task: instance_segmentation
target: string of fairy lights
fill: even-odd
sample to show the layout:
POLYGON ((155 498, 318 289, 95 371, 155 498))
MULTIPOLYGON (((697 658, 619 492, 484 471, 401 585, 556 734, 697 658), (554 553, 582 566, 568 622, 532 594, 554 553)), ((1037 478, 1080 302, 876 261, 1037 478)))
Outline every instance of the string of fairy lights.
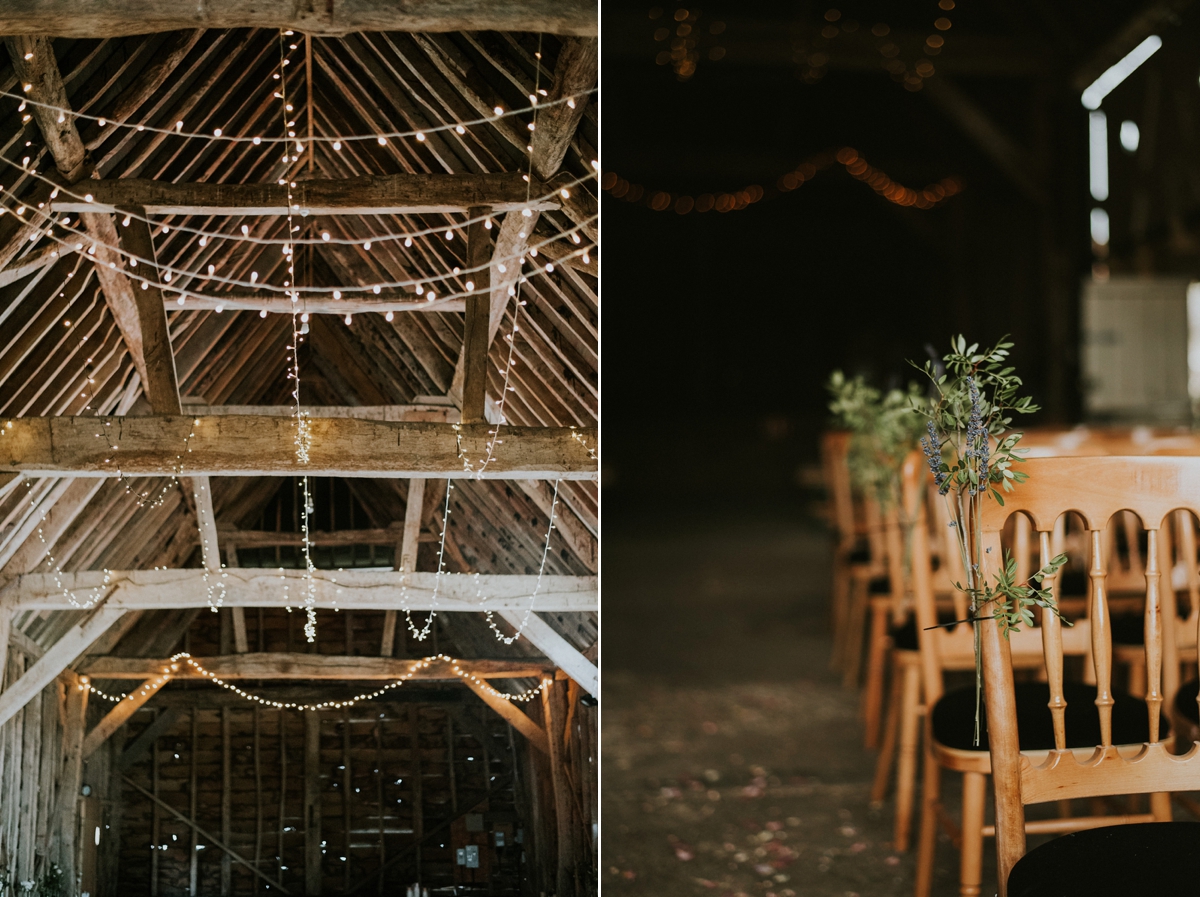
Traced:
POLYGON ((361 693, 350 698, 307 703, 275 700, 246 690, 207 669, 188 652, 180 652, 170 657, 169 664, 134 691, 117 695, 108 693, 95 685, 90 676, 81 676, 78 687, 114 704, 125 700, 136 701, 140 698, 145 699, 172 679, 182 663, 192 668, 196 674, 254 704, 281 710, 294 710, 308 712, 347 708, 376 699, 401 686, 435 664, 445 664, 458 677, 496 698, 513 703, 526 703, 536 698, 551 681, 549 677, 543 677, 535 688, 519 693, 504 692, 497 689, 486 679, 464 669, 461 661, 444 654, 431 655, 411 662, 410 670, 398 678, 372 691, 361 693))
POLYGON ((881 197, 896 205, 927 210, 935 208, 963 190, 962 182, 957 177, 946 177, 919 190, 902 185, 880 169, 870 165, 855 148, 843 147, 838 150, 815 155, 783 174, 765 188, 755 183, 735 192, 708 192, 695 195, 647 189, 612 172, 606 172, 601 180, 601 188, 616 198, 658 211, 671 211, 683 215, 695 212, 701 214, 714 210, 721 213, 743 210, 761 201, 775 199, 798 188, 835 164, 841 164, 847 173, 871 187, 881 197))
MULTIPOLYGON (((550 244, 569 239, 577 247, 563 255, 558 262, 580 257, 585 265, 590 264, 593 245, 584 246, 581 232, 596 221, 598 216, 592 215, 569 228, 519 250, 473 267, 455 266, 451 273, 362 284, 335 286, 281 286, 259 281, 256 271, 247 279, 218 275, 215 265, 209 264, 204 272, 189 270, 143 258, 120 247, 108 247, 80 229, 81 222, 72 223, 69 215, 56 219, 41 209, 33 209, 3 197, 4 187, 0 185, 0 214, 11 213, 23 221, 27 213, 40 217, 41 223, 27 222, 40 229, 30 238, 47 237, 62 247, 94 256, 98 247, 107 247, 131 270, 145 264, 147 271, 157 272, 159 277, 135 275, 143 289, 154 287, 167 294, 176 293, 180 306, 190 297, 219 302, 223 296, 180 287, 174 280, 198 281, 230 287, 289 296, 298 304, 311 296, 330 296, 336 301, 350 295, 378 295, 384 290, 411 289, 428 304, 439 298, 433 287, 450 290, 448 297, 475 294, 474 281, 453 285, 450 281, 488 270, 494 264, 501 266, 526 261, 525 257, 550 244), (54 234, 55 226, 66 233, 54 234)), ((409 247, 416 232, 340 241, 348 245, 360 245, 367 251, 379 240, 403 240, 409 247)), ((591 175, 573 180, 554 193, 528 200, 527 206, 548 199, 595 178, 591 175)), ((208 238, 221 237, 243 242, 238 236, 179 227, 174 229, 200 235, 201 246, 208 238)), ((297 241, 254 238, 258 245, 277 245, 289 256, 297 241)), ((126 225, 135 219, 146 222, 153 230, 172 231, 171 225, 161 225, 150 218, 127 214, 121 224, 126 225)), ((451 240, 459 226, 427 229, 421 232, 426 234, 442 232, 451 240)), ((285 179, 288 190, 288 219, 296 205, 291 192, 297 182, 285 179)), ((91 194, 67 195, 84 203, 95 201, 91 194)), ((48 184, 54 182, 31 169, 22 169, 48 184)), ((248 232, 244 242, 251 242, 246 224, 241 226, 248 232)), ((118 269, 116 262, 108 261, 109 268, 118 269)), ((16 165, 0 155, 0 162, 16 165)), ((471 219, 489 222, 491 217, 471 219)))
MULTIPOLYGON (((163 264, 100 242, 84 232, 82 216, 73 223, 69 214, 55 216, 44 202, 26 204, 0 184, 0 215, 11 214, 34 229, 28 240, 32 244, 45 237, 63 249, 63 254, 79 252, 76 268, 89 255, 97 265, 96 250, 101 246, 113 253, 117 261, 107 260, 109 268, 127 267, 144 291, 153 286, 164 293, 179 292, 177 303, 183 306, 187 297, 208 298, 195 291, 180 288, 179 283, 198 281, 286 294, 291 300, 292 340, 288 348, 288 375, 293 387, 296 456, 301 465, 308 463, 312 439, 309 417, 301 405, 299 347, 309 329, 303 302, 313 294, 331 294, 335 300, 358 293, 380 294, 383 289, 412 288, 429 303, 439 298, 432 286, 454 289, 451 278, 463 278, 496 266, 501 272, 516 262, 518 270, 514 285, 508 288, 508 295, 514 299, 510 330, 504 337, 508 342, 508 358, 502 369, 503 387, 482 462, 477 470, 461 450, 465 471, 481 479, 502 441, 501 426, 507 422, 504 409, 510 386, 520 308, 526 304, 519 292, 526 278, 519 269, 537 257, 540 248, 567 238, 577 247, 554 259, 560 264, 575 257, 590 265, 593 244, 584 245, 582 232, 597 219, 594 215, 541 241, 532 240, 533 208, 557 197, 569 200, 572 190, 599 177, 599 163, 593 159, 588 175, 557 182, 553 191, 533 197, 532 145, 525 175, 525 205, 520 214, 531 223, 520 233, 525 248, 475 267, 454 266, 453 273, 404 280, 337 287, 300 285, 296 272, 296 247, 328 244, 359 245, 368 252, 373 243, 400 242, 411 248, 414 239, 442 234, 448 242, 469 225, 482 220, 486 230, 494 227, 491 214, 444 226, 420 228, 399 233, 390 232, 361 237, 334 237, 327 229, 312 237, 313 222, 308 222, 309 236, 297 235, 302 229, 294 221, 294 212, 307 219, 310 213, 296 199, 297 182, 290 177, 288 167, 308 151, 311 168, 311 144, 322 143, 339 152, 343 143, 372 140, 383 146, 390 140, 411 139, 424 143, 427 135, 452 129, 461 136, 471 126, 485 125, 507 117, 531 114, 528 131, 535 131, 539 110, 564 103, 574 109, 577 100, 595 91, 587 91, 550 102, 541 100, 548 92, 540 87, 541 65, 536 66, 535 83, 527 107, 507 110, 497 105, 493 117, 483 117, 414 130, 316 137, 310 132, 308 146, 292 132, 285 70, 289 62, 283 39, 292 32, 280 32, 280 65, 273 78, 281 83, 273 95, 281 101, 285 137, 225 135, 219 127, 208 134, 185 130, 181 120, 172 128, 156 128, 143 123, 119 122, 46 104, 2 90, 0 96, 19 100, 21 113, 30 104, 55 111, 60 124, 69 118, 91 120, 99 125, 209 141, 283 146, 284 176, 277 182, 286 189, 286 233, 283 239, 249 233, 249 227, 242 224, 237 234, 153 221, 150 217, 125 212, 122 226, 129 226, 135 218, 149 226, 151 233, 177 231, 197 237, 201 248, 216 239, 248 244, 279 246, 285 258, 288 277, 281 287, 258 280, 257 271, 247 280, 219 275, 210 263, 206 274, 163 264)), ((184 471, 184 458, 201 420, 195 418, 171 473, 152 498, 155 488, 136 493, 120 466, 119 444, 109 437, 110 420, 96 435, 104 439, 110 455, 103 463, 113 464, 117 476, 139 508, 159 508, 184 471)), ((309 519, 314 507, 308 476, 302 480, 303 506, 301 525, 303 535, 305 635, 310 644, 316 640, 316 568, 312 558, 309 519)), ((74 608, 91 609, 111 591, 111 573, 106 570, 103 585, 91 590, 84 601, 64 585, 62 565, 54 557, 43 530, 49 506, 42 513, 37 530, 45 549, 44 559, 58 588, 74 608)), ((430 614, 424 625, 418 629, 406 607, 407 626, 417 639, 423 641, 432 630, 446 560, 445 555, 453 482, 448 480, 439 543, 438 562, 430 614)), ((91 193, 79 193, 39 173, 28 155, 19 163, 0 155, 0 162, 20 171, 22 175, 50 186, 50 203, 62 196, 82 204, 95 201, 91 193)), ((524 620, 513 637, 503 636, 488 613, 488 621, 498 637, 510 644, 521 635, 541 589, 557 507, 559 486, 556 482, 538 576, 524 620)), ((214 612, 224 605, 226 590, 224 564, 220 564, 220 574, 205 568, 204 576, 209 608, 214 612)), ((467 279, 463 296, 475 293, 474 281, 467 279)), ((544 271, 553 272, 554 262, 547 262, 544 271)), ((541 59, 541 37, 535 58, 541 59)), ((345 323, 349 326, 352 317, 347 313, 345 323)), ((385 317, 390 321, 394 317, 390 310, 385 317)), ((408 571, 400 571, 405 582, 408 571)), ((23 85, 27 93, 33 86, 23 85)))

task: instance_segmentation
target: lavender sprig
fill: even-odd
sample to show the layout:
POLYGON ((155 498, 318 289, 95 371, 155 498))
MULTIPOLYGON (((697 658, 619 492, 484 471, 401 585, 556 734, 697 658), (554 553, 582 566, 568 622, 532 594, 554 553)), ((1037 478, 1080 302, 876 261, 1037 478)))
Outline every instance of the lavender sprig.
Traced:
POLYGON ((942 470, 943 458, 940 439, 933 421, 927 421, 928 436, 921 438, 920 443, 927 460, 928 465, 941 495, 945 495, 949 489, 949 476, 942 470))

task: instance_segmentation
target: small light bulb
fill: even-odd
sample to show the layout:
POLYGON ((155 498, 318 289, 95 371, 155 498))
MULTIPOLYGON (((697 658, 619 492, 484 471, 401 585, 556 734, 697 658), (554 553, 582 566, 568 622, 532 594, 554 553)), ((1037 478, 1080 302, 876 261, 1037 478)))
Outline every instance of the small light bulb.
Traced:
POLYGON ((385 314, 385 321, 392 322, 394 318, 394 312, 390 310, 385 314))
POLYGON ((348 326, 352 324, 352 317, 349 313, 345 317, 344 321, 347 326, 348 324, 348 326))

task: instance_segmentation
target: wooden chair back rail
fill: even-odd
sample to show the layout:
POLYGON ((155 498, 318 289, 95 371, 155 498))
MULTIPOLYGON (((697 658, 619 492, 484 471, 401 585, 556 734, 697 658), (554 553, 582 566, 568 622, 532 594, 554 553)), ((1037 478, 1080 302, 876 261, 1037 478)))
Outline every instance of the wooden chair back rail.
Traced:
POLYGON ((851 548, 856 538, 856 530, 853 491, 848 463, 849 433, 841 431, 832 431, 822 434, 822 457, 827 487, 829 487, 833 518, 842 548, 851 548))
MULTIPOLYGON (((1161 535, 1185 512, 1200 510, 1200 457, 1160 456, 1155 457, 1051 457, 1030 459, 1024 468, 1031 478, 1007 497, 1004 508, 989 500, 982 505, 985 575, 990 582, 1001 560, 1001 534, 1009 517, 1017 513, 1026 514, 1039 538, 1040 563, 1052 558, 1052 537, 1056 521, 1068 510, 1080 515, 1089 538, 1088 609, 1092 660, 1095 670, 1101 743, 1086 760, 1066 748, 1062 659, 1066 643, 1063 626, 1054 614, 1044 614, 1041 629, 1056 747, 1041 763, 1020 755, 1013 681, 1014 644, 1005 639, 994 619, 980 625, 993 776, 996 784, 996 836, 1002 889, 1012 867, 1025 851, 1024 804, 1049 800, 1116 794, 1200 790, 1200 745, 1183 757, 1171 756, 1160 741, 1159 722, 1163 693, 1164 638, 1161 535), (1112 742, 1112 640, 1104 530, 1121 510, 1133 514, 1146 531, 1144 636, 1149 743, 1139 748, 1118 749, 1112 742)), ((1190 567, 1196 557, 1187 550, 1191 521, 1177 530, 1182 555, 1190 567)))

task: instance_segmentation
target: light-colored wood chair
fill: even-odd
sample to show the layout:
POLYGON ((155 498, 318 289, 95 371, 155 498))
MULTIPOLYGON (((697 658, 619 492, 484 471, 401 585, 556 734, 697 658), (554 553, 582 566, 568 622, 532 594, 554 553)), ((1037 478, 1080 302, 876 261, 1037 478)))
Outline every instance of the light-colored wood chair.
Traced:
POLYGON ((1096 683, 1093 701, 1078 702, 1069 695, 1063 671, 1067 631, 1051 613, 1044 616, 1040 632, 1043 642, 1053 744, 1033 750, 1025 742, 1030 723, 1021 715, 1020 688, 1013 677, 1015 638, 1006 639, 993 619, 981 624, 990 760, 995 782, 995 827, 1000 895, 1015 896, 1195 893, 1200 889, 1200 823, 1171 823, 1169 792, 1200 790, 1200 744, 1181 757, 1171 754, 1159 716, 1164 702, 1163 673, 1172 614, 1162 581, 1160 536, 1179 510, 1200 511, 1200 457, 1100 457, 1033 459, 1026 468, 1031 477, 1001 506, 985 502, 983 513, 985 566, 993 568, 1000 562, 1000 534, 1008 517, 1017 512, 1028 515, 1038 533, 1041 561, 1051 558, 1050 533, 1056 519, 1067 509, 1082 515, 1093 550, 1088 574, 1092 652, 1096 683), (1129 738, 1136 723, 1112 683, 1113 648, 1102 531, 1118 511, 1134 512, 1146 532, 1144 631, 1145 698, 1140 709, 1143 738, 1129 738), (1150 794, 1150 814, 1132 814, 1121 821, 1148 824, 1094 827, 1050 841, 1026 855, 1027 804, 1125 794, 1150 794))

